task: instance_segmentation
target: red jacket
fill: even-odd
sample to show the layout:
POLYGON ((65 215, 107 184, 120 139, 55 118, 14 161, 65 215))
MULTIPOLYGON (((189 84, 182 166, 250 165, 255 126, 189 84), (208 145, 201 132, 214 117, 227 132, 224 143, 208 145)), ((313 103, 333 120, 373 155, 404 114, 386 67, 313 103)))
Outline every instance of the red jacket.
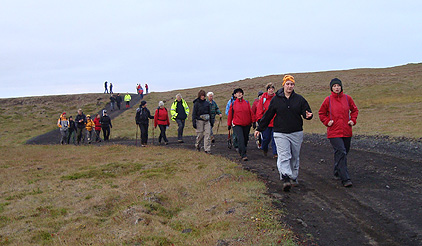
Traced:
POLYGON ((95 130, 98 131, 102 130, 101 129, 100 118, 95 117, 93 121, 94 121, 95 126, 95 130))
MULTIPOLYGON (((258 120, 262 118, 264 114, 267 110, 270 104, 271 99, 275 96, 275 92, 273 95, 269 95, 266 91, 261 97, 261 98, 258 103, 257 108, 256 119, 258 120)), ((268 126, 269 127, 273 127, 274 125, 274 121, 275 115, 270 122, 268 126)))
POLYGON ((251 106, 250 106, 249 102, 243 99, 240 102, 237 98, 231 105, 228 114, 227 125, 229 126, 234 125, 247 126, 252 124, 252 122, 255 122, 255 118, 252 112, 251 106))
POLYGON ((321 121, 327 128, 327 138, 348 137, 352 137, 352 127, 348 123, 349 120, 351 120, 356 124, 358 114, 358 110, 352 98, 342 92, 338 94, 332 92, 330 96, 326 97, 321 106, 319 110, 319 117, 321 121), (329 127, 328 122, 333 119, 333 125, 329 127))
POLYGON ((164 125, 169 126, 170 124, 169 119, 168 112, 166 108, 157 108, 155 112, 154 119, 154 127, 157 127, 157 125, 164 125))
POLYGON ((259 100, 258 98, 254 100, 252 107, 252 112, 254 116, 255 119, 259 119, 257 117, 257 107, 259 100))

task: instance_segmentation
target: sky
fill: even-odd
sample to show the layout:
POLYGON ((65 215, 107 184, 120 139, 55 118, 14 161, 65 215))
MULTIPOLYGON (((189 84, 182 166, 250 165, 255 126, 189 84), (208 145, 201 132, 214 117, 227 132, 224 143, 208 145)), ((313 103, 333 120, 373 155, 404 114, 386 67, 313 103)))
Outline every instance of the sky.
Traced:
POLYGON ((366 68, 386 67, 422 62, 422 1, 396 0, 317 1, 313 0, 241 1, 220 0, 206 1, 126 0, 122 1, 92 0, 88 1, 26 0, 0 0, 0 98, 104 92, 104 81, 113 82, 115 92, 135 92, 136 84, 148 84, 150 91, 164 91, 204 86, 275 74, 366 68))

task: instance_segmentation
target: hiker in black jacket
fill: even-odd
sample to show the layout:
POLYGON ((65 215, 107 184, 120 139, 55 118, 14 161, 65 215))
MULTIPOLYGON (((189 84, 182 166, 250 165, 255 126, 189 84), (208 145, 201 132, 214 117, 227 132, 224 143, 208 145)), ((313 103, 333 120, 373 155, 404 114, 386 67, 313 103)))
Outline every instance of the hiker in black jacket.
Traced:
POLYGON ((84 115, 82 109, 78 109, 78 115, 76 116, 75 121, 77 129, 77 144, 79 145, 82 140, 83 142, 83 136, 86 136, 86 132, 85 127, 87 121, 86 118, 85 113, 84 115))
POLYGON ((123 99, 120 95, 120 93, 118 93, 115 100, 117 105, 117 107, 120 111, 121 103, 123 100, 123 99))
POLYGON ((277 166, 280 174, 280 178, 283 182, 283 190, 288 192, 293 184, 293 186, 298 185, 297 179, 299 172, 299 160, 300 150, 303 139, 303 118, 307 120, 311 120, 313 116, 311 109, 305 98, 300 95, 295 93, 293 89, 295 85, 294 77, 290 75, 286 75, 283 79, 283 88, 277 91, 276 96, 273 97, 267 110, 261 119, 254 135, 257 137, 259 133, 266 129, 274 115, 275 115, 273 127, 273 134, 277 149, 278 158, 277 159, 277 166))
POLYGON ((149 119, 154 119, 154 116, 151 115, 149 110, 145 107, 147 106, 147 101, 142 101, 138 109, 137 110, 135 118, 136 123, 139 127, 141 132, 141 145, 142 147, 146 147, 148 139, 148 135, 149 119))
POLYGON ((108 141, 109 140, 110 132, 112 127, 111 118, 107 115, 107 111, 105 110, 103 110, 103 115, 100 120, 101 127, 103 132, 104 140, 104 141, 108 141))
POLYGON ((192 118, 193 126, 196 130, 197 136, 195 146, 196 150, 200 152, 200 143, 204 138, 204 149, 206 153, 211 153, 211 137, 210 139, 211 131, 211 126, 210 122, 211 116, 211 104, 206 100, 205 95, 205 91, 201 89, 198 93, 198 97, 193 101, 194 105, 193 109, 192 118))
POLYGON ((72 116, 70 116, 69 119, 69 125, 67 139, 67 144, 70 144, 70 140, 72 139, 72 143, 76 145, 76 141, 75 137, 77 129, 76 126, 75 121, 74 121, 72 116))

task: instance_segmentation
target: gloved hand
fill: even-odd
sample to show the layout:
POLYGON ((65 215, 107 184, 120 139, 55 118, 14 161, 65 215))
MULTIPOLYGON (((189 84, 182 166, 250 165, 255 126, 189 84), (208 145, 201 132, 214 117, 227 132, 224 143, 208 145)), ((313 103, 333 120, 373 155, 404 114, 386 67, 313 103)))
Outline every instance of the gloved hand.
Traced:
POLYGON ((228 127, 229 132, 231 130, 232 126, 230 124, 228 127))
POLYGON ((255 128, 256 130, 256 122, 253 122, 252 126, 254 130, 255 128))

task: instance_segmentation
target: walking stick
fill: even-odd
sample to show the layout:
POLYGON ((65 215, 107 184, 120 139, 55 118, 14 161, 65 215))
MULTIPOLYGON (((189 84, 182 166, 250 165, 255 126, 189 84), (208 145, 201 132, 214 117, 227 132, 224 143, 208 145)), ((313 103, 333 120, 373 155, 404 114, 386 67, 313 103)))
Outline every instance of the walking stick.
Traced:
POLYGON ((155 127, 153 125, 153 144, 154 146, 154 142, 155 136, 154 138, 155 127))
POLYGON ((135 146, 137 146, 137 140, 138 132, 138 128, 139 128, 137 124, 135 125, 136 127, 136 137, 135 146))
POLYGON ((227 139, 228 148, 231 149, 232 147, 231 131, 232 130, 229 130, 228 133, 228 141, 227 139))
POLYGON ((222 120, 222 117, 220 117, 217 128, 217 133, 215 134, 218 134, 220 124, 222 120))

